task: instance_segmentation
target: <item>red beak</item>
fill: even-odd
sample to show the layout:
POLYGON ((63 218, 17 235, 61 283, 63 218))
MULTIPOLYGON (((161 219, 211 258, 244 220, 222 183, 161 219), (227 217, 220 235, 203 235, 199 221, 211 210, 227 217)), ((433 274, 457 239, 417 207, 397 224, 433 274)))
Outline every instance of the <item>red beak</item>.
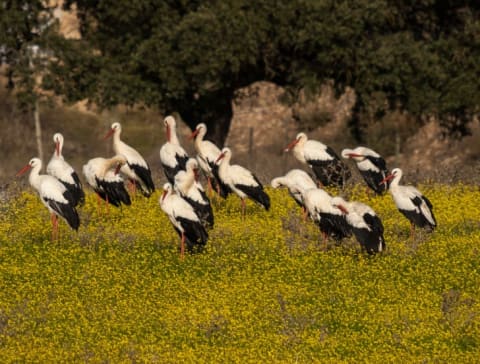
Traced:
POLYGON ((170 142, 171 134, 170 128, 167 124, 166 129, 166 134, 167 142, 170 142))
POLYGON ((363 157, 363 155, 355 153, 348 153, 347 156, 351 158, 358 157, 363 157))
POLYGON ((57 156, 61 155, 60 154, 60 143, 57 141, 55 144, 55 151, 57 156))
POLYGON ((224 158, 225 154, 223 153, 221 153, 217 158, 215 161, 215 165, 216 164, 223 158, 224 158))
POLYGON ((103 139, 105 140, 112 136, 113 135, 115 130, 114 129, 110 129, 104 137, 103 139))
POLYGON ((196 168, 193 170, 194 174, 194 179, 197 183, 199 179, 199 172, 197 168, 196 168))
POLYGON ((28 164, 24 166, 21 170, 17 172, 16 177, 18 177, 22 175, 32 168, 30 164, 28 164))
POLYGON ((387 176, 378 184, 380 185, 384 184, 394 178, 394 176, 395 175, 391 174, 387 176))
POLYGON ((299 141, 299 139, 296 139, 294 140, 289 144, 287 146, 284 150, 286 152, 290 151, 299 141))
POLYGON ((344 214, 348 214, 348 210, 342 205, 337 205, 337 208, 344 214))
POLYGON ((164 190, 162 194, 161 199, 163 201, 167 194, 167 190, 164 190))
POLYGON ((191 134, 189 137, 190 140, 195 138, 199 131, 199 129, 195 129, 191 134))
POLYGON ((122 166, 120 163, 116 166, 114 173, 116 175, 119 173, 122 166))

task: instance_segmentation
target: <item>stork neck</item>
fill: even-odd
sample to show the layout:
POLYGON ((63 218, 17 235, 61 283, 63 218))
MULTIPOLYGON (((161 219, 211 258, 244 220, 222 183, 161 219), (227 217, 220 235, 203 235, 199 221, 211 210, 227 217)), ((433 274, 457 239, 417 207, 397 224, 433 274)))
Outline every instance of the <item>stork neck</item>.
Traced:
POLYGON ((113 136, 113 146, 116 153, 118 148, 121 142, 120 137, 121 131, 117 129, 114 133, 113 136))
POLYGON ((40 171, 42 166, 43 165, 39 164, 32 168, 32 169, 29 176, 29 182, 31 185, 33 187, 38 190, 40 185, 40 171))
POLYGON ((176 126, 172 125, 170 125, 169 128, 169 141, 171 144, 178 145, 180 144, 177 135, 176 126))

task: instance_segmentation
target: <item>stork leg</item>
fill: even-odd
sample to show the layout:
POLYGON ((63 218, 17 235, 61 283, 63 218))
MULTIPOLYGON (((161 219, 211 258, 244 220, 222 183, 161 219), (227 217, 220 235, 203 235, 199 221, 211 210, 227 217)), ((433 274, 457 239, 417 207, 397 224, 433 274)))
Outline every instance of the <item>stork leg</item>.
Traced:
POLYGON ((327 248, 327 234, 326 232, 322 232, 323 240, 323 248, 326 252, 327 248))
POLYGON ((213 194, 213 187, 212 185, 210 176, 207 176, 207 187, 208 193, 210 198, 212 198, 213 194))
POLYGON ((56 214, 55 213, 51 213, 52 231, 52 242, 58 239, 58 218, 56 214))
POLYGON ((241 199, 242 214, 242 218, 245 218, 246 212, 246 202, 244 198, 241 199))
POLYGON ((180 256, 181 259, 184 259, 185 249, 185 235, 182 231, 181 239, 180 256))
POLYGON ((302 206, 302 213, 303 221, 307 221, 308 213, 307 215, 307 210, 305 206, 302 206))
POLYGON ((411 240, 414 241, 415 237, 415 224, 413 223, 411 223, 411 227, 410 232, 411 240))
POLYGON ((134 180, 130 179, 128 181, 128 185, 127 187, 129 191, 133 198, 134 195, 135 197, 136 189, 136 184, 134 180))

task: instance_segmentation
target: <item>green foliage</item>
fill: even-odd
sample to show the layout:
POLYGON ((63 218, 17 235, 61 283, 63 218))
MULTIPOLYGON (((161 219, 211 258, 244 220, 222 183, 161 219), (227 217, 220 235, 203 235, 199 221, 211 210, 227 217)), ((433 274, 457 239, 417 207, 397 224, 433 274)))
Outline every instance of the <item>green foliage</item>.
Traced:
POLYGON ((227 200, 213 200, 216 224, 210 235, 206 253, 179 258, 178 237, 158 205, 159 191, 148 200, 138 195, 130 208, 117 209, 98 206, 94 195, 88 192, 86 205, 80 209, 82 224, 78 233, 74 233, 61 221, 60 240, 51 243, 47 212, 35 195, 27 191, 0 205, 0 353, 4 362, 54 362, 58 361, 195 363, 322 362, 476 362, 480 352, 478 243, 480 239, 478 199, 479 188, 463 185, 422 185, 418 187, 432 200, 439 226, 433 234, 418 232, 415 240, 409 240, 409 224, 396 209, 390 196, 368 197, 361 186, 345 191, 346 197, 366 202, 375 209, 385 224, 388 251, 375 257, 365 256, 353 240, 337 246, 331 242, 324 251, 318 229, 311 222, 302 220, 299 209, 285 190, 268 190, 273 202, 269 213, 249 201, 245 220, 240 217, 240 201, 233 196, 227 200))

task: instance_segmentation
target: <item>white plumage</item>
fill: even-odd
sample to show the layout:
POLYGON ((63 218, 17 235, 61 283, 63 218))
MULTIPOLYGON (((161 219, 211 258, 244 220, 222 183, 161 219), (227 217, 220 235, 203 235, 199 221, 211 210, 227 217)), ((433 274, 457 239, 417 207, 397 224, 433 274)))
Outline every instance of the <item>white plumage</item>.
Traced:
POLYGON ((350 226, 357 240, 363 248, 370 254, 378 253, 385 250, 384 229, 382 222, 371 207, 363 203, 355 201, 347 201, 340 197, 332 197, 331 204, 336 207, 345 214, 346 220, 350 226))
POLYGON ((296 138, 285 148, 286 152, 293 150, 294 157, 302 163, 307 164, 311 167, 317 178, 324 186, 335 185, 333 186, 343 187, 347 179, 350 178, 351 174, 348 168, 338 156, 333 149, 318 141, 314 140, 309 140, 306 134, 302 132, 297 134, 296 138))
POLYGON ((367 185, 377 194, 382 194, 388 190, 388 183, 380 183, 389 173, 384 159, 375 151, 366 147, 360 146, 354 149, 344 149, 341 154, 343 158, 353 159, 355 161, 357 168, 367 185))
POLYGON ((206 227, 213 227, 214 221, 213 211, 209 199, 204 190, 202 185, 197 181, 198 169, 198 163, 196 159, 191 158, 186 162, 186 171, 179 171, 176 175, 174 188, 176 192, 192 206, 199 217, 202 223, 206 227))
POLYGON ((174 193, 171 183, 166 183, 163 187, 163 193, 159 201, 162 210, 166 213, 174 228, 181 238, 181 256, 183 257, 185 250, 185 243, 188 251, 192 252, 196 247, 201 250, 205 245, 208 238, 208 234, 201 222, 198 216, 191 205, 178 195, 174 193))
POLYGON ((435 228, 437 224, 433 211, 433 207, 430 201, 419 190, 412 186, 407 186, 399 185, 399 182, 404 174, 400 168, 394 168, 391 172, 382 182, 390 181, 389 190, 399 211, 411 222, 412 236, 414 231, 415 226, 426 228, 431 231, 435 228))
POLYGON ((260 204, 268 211, 270 207, 270 199, 264 190, 263 186, 256 176, 249 170, 239 165, 231 165, 230 162, 232 154, 230 148, 223 148, 221 153, 217 159, 216 163, 219 163, 219 177, 223 183, 227 185, 235 194, 240 197, 242 204, 242 214, 245 215, 245 199, 247 197, 260 204))
POLYGON ((122 203, 126 205, 130 205, 131 201, 128 193, 125 187, 123 179, 119 172, 122 166, 127 162, 125 157, 121 155, 117 155, 111 158, 104 158, 100 157, 91 159, 83 166, 83 172, 86 178, 87 183, 91 186, 98 196, 107 202, 117 207, 120 207, 122 203))
POLYGON ((309 189, 316 188, 316 185, 312 178, 305 171, 298 169, 293 169, 286 174, 286 175, 274 178, 271 182, 271 186, 274 188, 279 188, 284 186, 288 188, 290 194, 300 207, 306 212, 306 210, 301 191, 309 189))
POLYGON ((164 124, 166 129, 166 143, 163 144, 160 150, 160 160, 166 177, 170 184, 174 185, 174 178, 177 172, 181 170, 185 170, 186 161, 188 160, 188 155, 180 144, 177 136, 175 119, 171 116, 167 116, 164 120, 164 124))
POLYGON ((212 142, 204 139, 207 132, 207 126, 203 123, 196 125, 196 129, 192 132, 191 137, 194 138, 194 146, 197 153, 197 160, 200 167, 206 176, 209 188, 215 189, 220 196, 224 198, 231 192, 229 188, 220 181, 218 174, 218 166, 215 162, 222 151, 212 142))
POLYGON ((48 174, 58 179, 71 193, 74 198, 75 206, 79 204, 84 204, 85 196, 82 185, 77 173, 70 164, 66 162, 62 154, 64 139, 62 133, 56 133, 53 137, 55 145, 55 150, 47 166, 46 170, 48 174))
POLYGON ((58 180, 54 177, 49 175, 41 175, 40 172, 42 165, 40 158, 32 158, 27 165, 20 170, 17 174, 18 177, 31 169, 29 177, 29 182, 31 185, 38 193, 42 202, 47 208, 52 215, 53 231, 52 237, 56 236, 58 229, 57 215, 58 216, 62 217, 69 225, 73 230, 78 230, 80 223, 79 217, 75 207, 75 202, 74 198, 68 189, 58 180))
POLYGON ((148 197, 154 192, 155 188, 151 175, 151 171, 147 163, 137 150, 128 145, 121 140, 120 137, 122 131, 121 124, 116 122, 111 125, 110 131, 106 134, 105 139, 106 139, 113 135, 113 148, 116 155, 123 155, 126 159, 126 163, 121 166, 121 171, 130 181, 135 186, 139 186, 143 194, 148 197))

